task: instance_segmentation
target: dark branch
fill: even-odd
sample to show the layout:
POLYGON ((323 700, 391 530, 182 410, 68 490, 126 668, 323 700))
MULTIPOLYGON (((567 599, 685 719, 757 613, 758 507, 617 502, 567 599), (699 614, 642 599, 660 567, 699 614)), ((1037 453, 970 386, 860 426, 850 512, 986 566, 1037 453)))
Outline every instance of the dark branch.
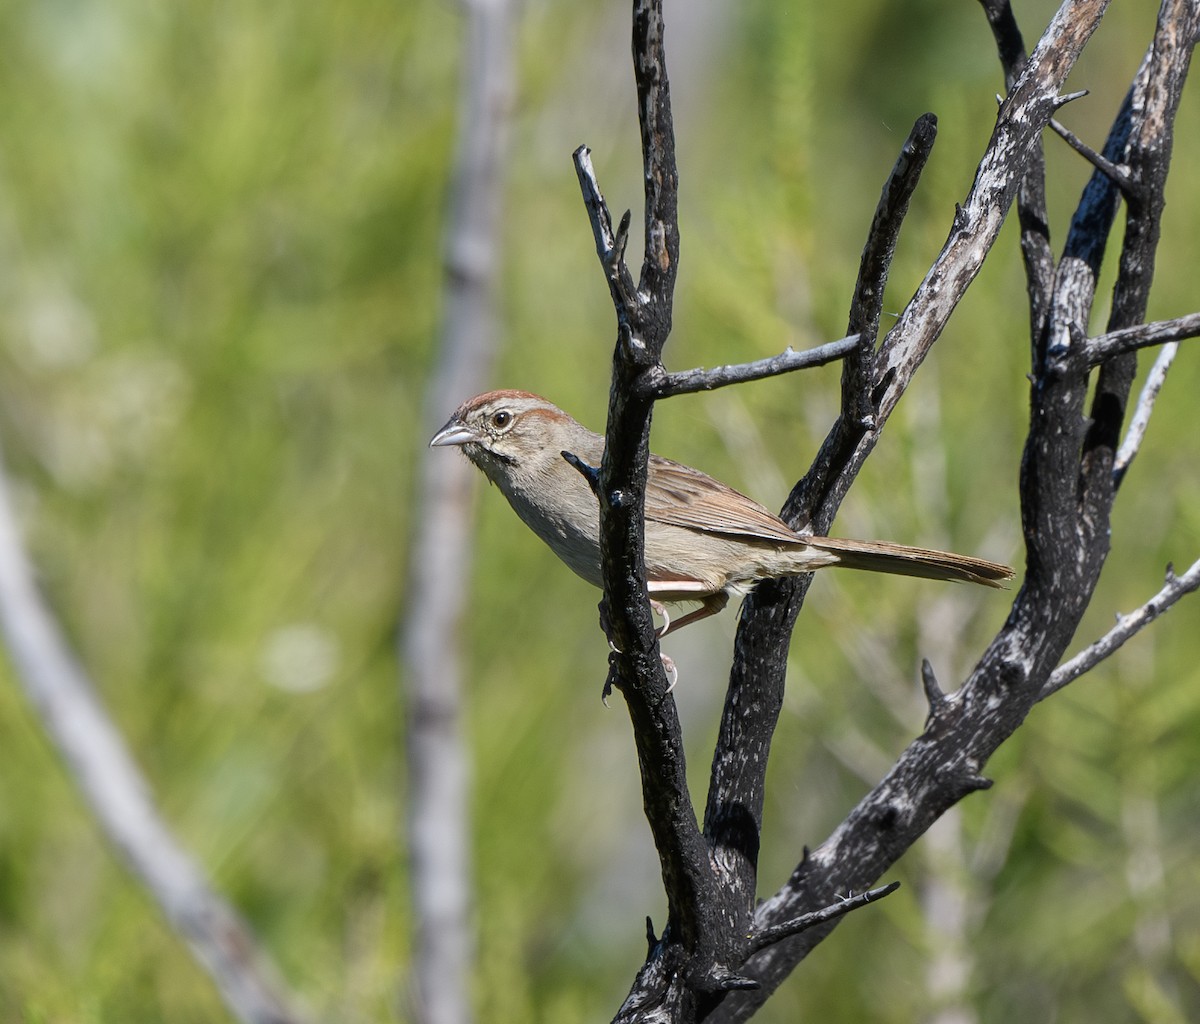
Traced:
POLYGON ((1117 186, 1127 196, 1135 191, 1135 184, 1127 168, 1110 160, 1090 147, 1057 120, 1051 119, 1050 126, 1068 145, 1117 186))
POLYGON ((852 335, 832 342, 799 352, 789 348, 778 355, 742 364, 726 365, 707 370, 699 369, 669 373, 659 369, 646 375, 645 380, 654 398, 658 399, 711 390, 730 385, 754 381, 798 370, 821 366, 837 360, 855 349, 859 342, 859 335, 852 335))
POLYGON ((1164 587, 1137 610, 1119 618, 1112 630, 1056 669, 1039 692, 1037 699, 1041 701, 1059 691, 1117 651, 1126 642, 1167 611, 1181 598, 1200 589, 1200 560, 1197 560, 1182 576, 1178 576, 1169 568, 1164 587))
POLYGON ((627 241, 630 216, 628 212, 623 216, 618 231, 614 231, 610 212, 599 186, 591 160, 590 150, 585 146, 579 146, 573 154, 573 160, 593 232, 598 257, 604 270, 618 318, 619 330, 628 330, 629 322, 627 311, 637 302, 635 285, 624 258, 627 241))
POLYGON ((600 615, 614 646, 606 689, 619 688, 628 706, 639 760, 645 811, 657 848, 668 905, 668 921, 658 947, 666 960, 652 956, 636 982, 670 986, 660 999, 675 1003, 687 989, 675 965, 682 956, 691 966, 688 978, 713 976, 717 966, 711 946, 718 933, 719 892, 689 794, 681 728, 661 660, 647 593, 644 548, 644 510, 653 397, 644 377, 658 366, 670 331, 679 248, 674 140, 663 39, 661 0, 639 0, 634 5, 632 42, 644 165, 645 255, 637 288, 624 262, 629 216, 615 230, 585 147, 575 151, 574 161, 616 315, 617 331, 604 453, 596 486, 600 510, 600 545, 604 595, 600 615))
MULTIPOLYGON (((659 361, 670 323, 670 287, 678 260, 674 168, 659 5, 635 0, 635 59, 645 162, 646 254, 638 290, 612 287, 619 322, 606 453, 599 480, 606 605, 625 654, 613 654, 611 679, 627 699, 638 747, 645 803, 662 865, 669 917, 617 1020, 745 1020, 834 924, 824 917, 833 893, 870 886, 950 805, 991 783, 981 774, 990 755, 1022 722, 1073 637, 1106 555, 1113 450, 1131 377, 1124 352, 1104 360, 1086 438, 1087 342, 1072 325, 1087 324, 1098 270, 1120 196, 1112 180, 1095 175, 1073 222, 1058 290, 1045 227, 1040 134, 1063 101, 1062 84, 1106 8, 1106 0, 1066 0, 1027 62, 1004 0, 983 0, 989 19, 1003 30, 1002 55, 1012 82, 970 192, 957 209, 946 244, 877 353, 873 350, 895 229, 872 231, 851 310, 851 332, 860 335, 845 364, 842 417, 784 509, 789 521, 825 531, 892 411, 994 243, 1014 197, 1021 213, 1034 338, 1034 405, 1022 484, 1022 515, 1030 554, 1025 581, 1008 620, 963 687, 947 698, 929 669, 922 674, 934 721, 828 840, 798 865, 786 887, 755 907, 765 765, 782 698, 788 639, 806 590, 806 578, 761 583, 744 606, 701 837, 697 837, 673 703, 664 693, 645 594, 640 531, 650 408, 669 379, 659 361), (753 978, 761 988, 741 990, 753 978)), ((1139 185, 1114 305, 1113 327, 1131 327, 1151 271, 1170 127, 1186 58, 1159 38, 1110 134, 1104 157, 1125 166, 1139 185)), ((617 237, 605 213, 594 217, 602 264, 619 264, 617 237)), ((1175 0, 1166 0, 1163 17, 1196 34, 1175 0)))
POLYGON ((862 253, 848 320, 848 335, 858 334, 860 339, 857 349, 844 363, 842 386, 842 416, 851 430, 872 430, 876 420, 871 391, 874 379, 874 355, 886 285, 904 217, 936 140, 937 118, 928 112, 916 121, 881 192, 862 253))
MULTIPOLYGON (((772 735, 782 707, 788 643, 810 576, 762 583, 744 604, 718 740, 714 751, 703 830, 723 875, 722 881, 736 933, 748 935, 757 889, 757 868, 766 770, 772 735)), ((868 393, 874 365, 874 347, 887 277, 904 213, 933 143, 936 121, 928 116, 917 121, 883 189, 863 253, 850 316, 850 334, 859 334, 843 372, 843 413, 817 459, 822 471, 810 473, 810 479, 819 480, 810 493, 822 493, 827 476, 875 420, 868 393)))
MULTIPOLYGON (((880 349, 874 372, 875 429, 845 443, 846 426, 835 427, 810 473, 792 493, 785 508, 790 522, 809 521, 818 532, 826 530, 849 486, 877 441, 880 430, 996 240, 1003 218, 1034 162, 1040 162, 1040 134, 1055 109, 1063 82, 1106 8, 1105 0, 1069 0, 1059 11, 1003 103, 971 189, 957 212, 947 242, 880 349)), ((977 676, 990 684, 954 696, 955 719, 915 740, 885 779, 856 807, 838 830, 797 868, 787 885, 757 907, 753 920, 761 931, 826 905, 828 893, 870 886, 948 807, 988 783, 979 773, 988 756, 1021 721, 1034 696, 1021 686, 1025 667, 1001 656, 1010 643, 1025 657, 1031 654, 1013 639, 989 651, 992 658, 977 669, 977 676), (1003 707, 1005 717, 998 720, 995 708, 1003 707)), ((734 668, 756 679, 754 694, 775 704, 776 657, 786 654, 786 633, 802 599, 804 583, 767 581, 755 590, 744 605, 734 668)), ((827 934, 828 925, 759 951, 743 969, 763 982, 762 990, 727 995, 711 1020, 745 1021, 801 959, 827 934)), ((1053 270, 1037 262, 1029 284, 1035 324, 1042 320, 1053 270)), ((1036 239, 1040 261, 1045 255, 1044 222, 1036 239)))

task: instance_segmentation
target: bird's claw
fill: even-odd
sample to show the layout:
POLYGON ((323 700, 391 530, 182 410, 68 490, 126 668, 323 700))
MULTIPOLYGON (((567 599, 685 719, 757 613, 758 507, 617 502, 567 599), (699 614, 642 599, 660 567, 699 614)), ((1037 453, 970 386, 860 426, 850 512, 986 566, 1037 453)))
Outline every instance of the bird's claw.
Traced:
MULTIPOLYGON (((668 683, 666 693, 672 692, 678 680, 678 670, 672 658, 668 655, 660 651, 660 658, 668 683)), ((608 707, 608 698, 612 688, 610 682, 606 682, 602 696, 603 703, 608 707)), ((618 654, 622 653, 609 638, 608 643, 611 652, 618 654)))
POLYGON ((653 612, 657 614, 663 621, 663 625, 656 630, 656 639, 662 639, 669 632, 670 628, 671 620, 666 608, 662 603, 651 598, 649 602, 653 612))
POLYGON ((666 693, 670 693, 675 686, 678 680, 678 671, 672 658, 666 654, 660 652, 660 657, 668 682, 666 693))

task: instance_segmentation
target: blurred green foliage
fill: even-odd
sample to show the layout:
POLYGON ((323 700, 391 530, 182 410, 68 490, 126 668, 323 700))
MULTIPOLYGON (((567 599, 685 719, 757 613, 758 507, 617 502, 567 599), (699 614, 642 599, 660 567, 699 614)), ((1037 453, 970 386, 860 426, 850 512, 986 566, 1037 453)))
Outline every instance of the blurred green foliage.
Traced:
MULTIPOLYGON (((20 0, 0 5, 0 434, 44 587, 178 832, 257 930, 321 1020, 404 1020, 409 931, 402 824, 402 700, 393 642, 403 594, 413 466, 426 440, 418 417, 438 324, 440 234, 457 99, 460 22, 451 5, 433 2, 316 4, 20 0)), ((845 922, 777 995, 759 1019, 908 1022, 964 1005, 976 1021, 1181 1021, 1200 1018, 1200 679, 1195 604, 1184 605, 1095 673, 1039 709, 988 767, 997 787, 968 801, 895 868, 902 892, 845 922)), ((913 119, 933 109, 942 133, 901 242, 887 308, 898 310, 939 247, 991 127, 1000 77, 983 14, 967 3, 802 5, 756 0, 667 11, 681 166, 683 250, 671 366, 746 360, 840 335, 862 240, 880 186, 913 119)), ((481 495, 469 643, 481 1021, 593 1021, 612 1014, 642 956, 643 915, 664 916, 626 720, 598 702, 605 661, 592 592, 557 564, 492 492, 481 495)), ((540 390, 597 428, 604 411, 613 322, 569 158, 586 141, 613 207, 638 206, 639 161, 624 4, 526 5, 508 192, 499 385, 540 390)), ((5 667, 0 692, 0 1021, 222 1020, 212 988, 105 846, 5 667)), ((922 725, 916 665, 928 655, 947 684, 959 678, 1007 612, 1006 596, 833 574, 817 583, 794 640, 789 700, 774 747, 763 852, 763 894, 784 880, 804 844, 818 844, 922 725)), ((1024 428, 1027 318, 1016 236, 1011 224, 846 505, 838 530, 1019 560, 1015 482, 1024 428)), ((1080 643, 1158 588, 1165 563, 1189 564, 1200 536, 1200 477, 1193 419, 1200 372, 1187 342, 1118 506, 1111 559, 1080 643)), ((656 417, 656 447, 777 504, 812 454, 834 412, 836 368, 663 404, 656 417)), ((1194 310, 1200 137, 1194 84, 1185 98, 1151 316, 1194 310)), ((1149 38, 1153 11, 1116 4, 1069 84, 1092 92, 1062 117, 1097 145, 1149 38)), ((734 620, 732 613, 673 642, 698 802, 702 798, 734 620)), ((1087 168, 1050 138, 1052 232, 1059 243, 1087 168)), ((1053 6, 1041 0, 1017 8, 1031 43, 1053 6)))

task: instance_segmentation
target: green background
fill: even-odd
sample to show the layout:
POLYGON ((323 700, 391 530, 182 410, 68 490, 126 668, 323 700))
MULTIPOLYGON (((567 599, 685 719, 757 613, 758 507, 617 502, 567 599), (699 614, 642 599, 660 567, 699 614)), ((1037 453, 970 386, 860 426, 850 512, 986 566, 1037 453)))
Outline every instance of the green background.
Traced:
MULTIPOLYGON (((451 3, 11 0, 0 8, 0 438, 42 585, 179 835, 258 932, 319 1020, 405 1020, 410 933, 403 824, 403 690, 394 647, 404 588, 415 467, 428 437, 421 413, 439 325, 441 233, 458 98, 461 20, 451 3)), ((762 1012, 762 1021, 941 1021, 947 990, 980 1021, 1182 1021, 1200 1018, 1200 621, 1193 599, 1033 716, 987 768, 996 788, 969 799, 890 872, 904 888, 843 924, 762 1012)), ((896 313, 939 248, 993 123, 1000 73, 982 10, 966 2, 668 5, 668 39, 679 143, 683 248, 670 367, 742 361, 838 337, 876 195, 913 120, 932 109, 942 130, 903 236, 886 308, 896 313)), ((475 993, 480 1021, 608 1020, 642 960, 644 915, 665 915, 624 710, 600 705, 606 653, 592 592, 523 529, 495 491, 482 492, 466 636, 479 960, 475 993)), ((605 407, 614 321, 569 156, 586 142, 613 208, 638 207, 640 173, 625 3, 526 4, 506 192, 500 313, 504 343, 493 383, 542 392, 598 430, 605 407)), ((0 684, 0 1020, 42 1022, 211 1021, 224 1016, 212 987, 106 847, 5 664, 0 684)), ((817 845, 922 726, 918 661, 928 655, 946 685, 960 678, 1005 616, 1011 595, 828 573, 817 582, 793 643, 788 698, 773 750, 762 857, 763 895, 786 879, 804 844, 817 845)), ((951 548, 1021 564, 1015 482, 1026 416, 1027 318, 1015 226, 1010 224, 848 500, 835 532, 951 548)), ((1200 482, 1194 419, 1200 365, 1186 342, 1117 507, 1111 558, 1079 642, 1093 638, 1200 553, 1200 482)), ((660 405, 654 446, 778 506, 835 414, 837 369, 830 368, 660 405)), ((1184 97, 1151 318, 1195 311, 1200 123, 1194 82, 1184 97)), ((1062 118, 1097 147, 1150 37, 1152 4, 1116 4, 1068 84, 1092 92, 1062 118)), ((735 621, 733 612, 671 640, 697 798, 702 797, 735 621)), ((1057 250, 1088 168, 1049 137, 1051 227, 1057 250)), ((1053 9, 1041 1, 1017 8, 1031 43, 1053 9)), ((1093 331, 1103 326, 1111 269, 1101 285, 1093 331)))

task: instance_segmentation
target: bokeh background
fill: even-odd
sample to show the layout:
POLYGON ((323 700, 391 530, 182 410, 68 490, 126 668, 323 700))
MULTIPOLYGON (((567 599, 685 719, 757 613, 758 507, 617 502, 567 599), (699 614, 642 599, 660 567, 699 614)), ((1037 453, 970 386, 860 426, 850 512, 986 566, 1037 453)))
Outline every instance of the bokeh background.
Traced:
MULTIPOLYGON (((403 684, 395 652, 396 621, 419 595, 404 593, 414 467, 427 439, 420 415, 437 336, 444 200, 458 101, 461 17, 445 0, 145 4, 134 0, 7 0, 0 14, 0 438, 42 584, 176 830, 256 929, 320 1020, 404 1021, 410 933, 403 824, 403 684)), ((1186 1021, 1200 1016, 1200 611, 1187 602, 1093 674, 1040 708, 987 768, 996 788, 968 799, 889 874, 906 884, 893 898, 846 921, 763 1010, 762 1021, 1186 1021)), ((932 109, 942 129, 895 261, 888 309, 897 312, 940 246, 992 125, 1001 76, 981 9, 950 1, 668 3, 668 46, 679 139, 683 247, 671 367, 747 360, 841 336, 861 243, 881 184, 912 121, 932 109)), ((665 916, 625 712, 599 703, 606 661, 593 592, 553 560, 494 493, 479 489, 477 561, 465 626, 479 963, 474 993, 481 1021, 608 1020, 643 957, 644 915, 665 916)), ((586 142, 614 209, 641 202, 626 3, 530 2, 522 10, 499 314, 504 341, 493 383, 543 392, 598 430, 605 410, 613 320, 569 156, 586 142)), ((0 686, 0 1020, 38 1022, 215 1021, 225 1014, 211 986, 104 844, 4 663, 0 686)), ((928 655, 945 683, 959 679, 1006 614, 1009 595, 831 573, 817 582, 793 642, 788 701, 774 746, 762 858, 764 895, 786 878, 804 844, 818 844, 922 726, 918 661, 928 655)), ((1015 225, 1009 225, 846 504, 837 532, 943 546, 1020 564, 1016 479, 1026 412, 1027 320, 1015 225)), ((1157 590, 1166 564, 1189 565, 1200 549, 1197 352, 1186 342, 1117 507, 1112 553, 1080 643, 1157 590)), ((661 405, 654 445, 777 506, 812 456, 836 409, 836 367, 661 405)), ((1200 94, 1185 94, 1151 317, 1195 311, 1200 205, 1200 94)), ((1115 4, 1068 85, 1091 93, 1062 113, 1075 132, 1098 146, 1151 34, 1154 6, 1115 4)), ((670 641, 697 796, 701 802, 736 616, 731 613, 670 641)), ((1053 236, 1058 246, 1088 168, 1055 139, 1047 139, 1053 236)), ((1030 0, 1016 9, 1031 42, 1054 7, 1030 0)))

